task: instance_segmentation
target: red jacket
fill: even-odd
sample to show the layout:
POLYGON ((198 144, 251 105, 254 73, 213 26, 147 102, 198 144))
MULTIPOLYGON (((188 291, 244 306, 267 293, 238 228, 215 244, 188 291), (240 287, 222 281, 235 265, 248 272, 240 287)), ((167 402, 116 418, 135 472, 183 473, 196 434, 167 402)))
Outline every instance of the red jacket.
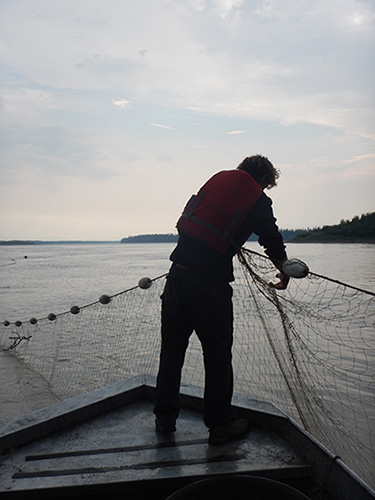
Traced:
POLYGON ((218 172, 204 184, 197 194, 191 197, 177 223, 177 229, 205 244, 222 254, 226 253, 230 244, 237 245, 233 238, 251 208, 264 191, 259 185, 247 172, 240 170, 231 170, 218 172))

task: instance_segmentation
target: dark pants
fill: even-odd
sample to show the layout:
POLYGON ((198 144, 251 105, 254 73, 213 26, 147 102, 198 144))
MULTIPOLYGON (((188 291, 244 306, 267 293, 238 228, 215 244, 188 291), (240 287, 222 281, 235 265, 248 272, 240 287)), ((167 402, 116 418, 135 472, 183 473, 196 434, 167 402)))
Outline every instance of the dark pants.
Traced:
POLYGON ((177 417, 179 412, 179 393, 183 363, 190 336, 195 331, 201 343, 204 357, 205 375, 204 410, 204 421, 209 428, 229 422, 232 418, 231 405, 233 386, 232 356, 231 351, 233 340, 233 321, 232 288, 229 283, 219 283, 203 278, 191 271, 172 265, 162 297, 162 343, 159 370, 157 380, 156 403, 154 411, 156 415, 167 414, 177 417))

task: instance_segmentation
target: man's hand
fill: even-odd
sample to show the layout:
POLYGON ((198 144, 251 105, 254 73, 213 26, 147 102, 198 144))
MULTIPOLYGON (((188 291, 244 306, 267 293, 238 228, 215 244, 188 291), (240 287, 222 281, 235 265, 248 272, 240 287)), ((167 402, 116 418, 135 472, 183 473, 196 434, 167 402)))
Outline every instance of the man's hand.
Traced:
POLYGON ((290 278, 285 274, 281 272, 276 275, 276 276, 279 280, 279 282, 275 283, 269 283, 269 286, 278 290, 284 290, 287 288, 290 278))

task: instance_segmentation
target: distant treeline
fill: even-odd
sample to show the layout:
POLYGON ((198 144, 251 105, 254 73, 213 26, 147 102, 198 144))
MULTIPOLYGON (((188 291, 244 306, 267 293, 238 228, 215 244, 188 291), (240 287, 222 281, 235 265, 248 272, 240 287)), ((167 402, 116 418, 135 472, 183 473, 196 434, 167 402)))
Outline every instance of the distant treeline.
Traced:
MULTIPOLYGON (((285 242, 307 243, 322 242, 364 242, 375 243, 375 212, 353 217, 351 220, 341 220, 339 224, 330 226, 325 226, 312 229, 280 230, 285 242)), ((177 242, 178 234, 167 233, 169 234, 143 234, 122 238, 120 243, 173 243, 177 242)), ((118 243, 115 241, 79 241, 75 240, 53 241, 25 240, 11 240, 7 241, 0 241, 0 245, 34 245, 57 244, 93 244, 118 243)), ((258 237, 253 234, 248 241, 257 241, 258 237)))
POLYGON ((325 226, 299 232, 292 240, 292 242, 311 243, 319 242, 323 243, 332 242, 362 242, 375 243, 375 212, 353 217, 352 220, 341 220, 339 225, 325 226))
MULTIPOLYGON (((126 237, 121 240, 121 243, 159 243, 163 242, 168 243, 172 243, 177 242, 178 238, 178 234, 141 234, 138 235, 126 237)), ((288 241, 298 235, 301 230, 281 230, 283 237, 284 241, 288 241)), ((252 235, 248 241, 257 241, 258 239, 257 235, 252 235)))
POLYGON ((0 241, 0 245, 35 245, 36 243, 35 241, 21 240, 10 240, 8 241, 0 241))
MULTIPOLYGON (((323 243, 328 242, 364 242, 375 243, 375 213, 368 213, 360 216, 356 216, 351 220, 341 220, 339 225, 325 226, 312 229, 280 230, 285 242, 308 243, 312 243, 319 242, 323 243)), ((162 242, 171 243, 177 242, 178 234, 139 234, 141 235, 130 236, 122 239, 120 243, 158 243, 162 242)), ((248 241, 257 241, 259 236, 252 234, 248 241)))
MULTIPOLYGON (((294 238, 304 230, 300 229, 292 230, 290 229, 281 229, 279 230, 282 235, 284 242, 288 242, 294 238)), ((252 234, 248 241, 258 241, 258 236, 254 234, 252 234)))
POLYGON ((121 243, 159 243, 164 242, 168 243, 172 242, 177 242, 178 236, 177 234, 141 234, 139 235, 131 236, 121 239, 121 243))

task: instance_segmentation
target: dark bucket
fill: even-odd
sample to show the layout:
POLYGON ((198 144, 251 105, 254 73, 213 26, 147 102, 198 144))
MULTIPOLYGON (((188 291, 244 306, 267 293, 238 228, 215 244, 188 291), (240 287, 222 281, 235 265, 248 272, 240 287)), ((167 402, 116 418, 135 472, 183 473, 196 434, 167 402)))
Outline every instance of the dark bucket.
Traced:
POLYGON ((291 487, 277 481, 261 477, 242 475, 234 475, 225 477, 204 479, 193 483, 180 489, 169 496, 166 500, 206 500, 209 498, 216 500, 304 500, 309 500, 309 498, 297 490, 291 487))

